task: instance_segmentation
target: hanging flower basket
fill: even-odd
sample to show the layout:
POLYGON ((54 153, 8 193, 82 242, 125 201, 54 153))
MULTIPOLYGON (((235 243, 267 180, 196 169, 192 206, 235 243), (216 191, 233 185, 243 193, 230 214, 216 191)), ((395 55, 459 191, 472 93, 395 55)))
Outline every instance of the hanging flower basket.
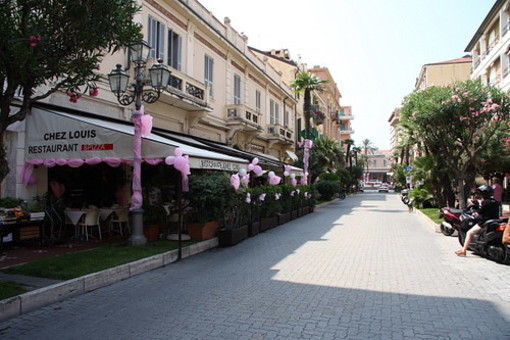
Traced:
POLYGON ((314 121, 315 124, 318 125, 323 124, 323 123, 325 119, 325 115, 323 112, 319 111, 316 111, 312 112, 312 117, 314 121))

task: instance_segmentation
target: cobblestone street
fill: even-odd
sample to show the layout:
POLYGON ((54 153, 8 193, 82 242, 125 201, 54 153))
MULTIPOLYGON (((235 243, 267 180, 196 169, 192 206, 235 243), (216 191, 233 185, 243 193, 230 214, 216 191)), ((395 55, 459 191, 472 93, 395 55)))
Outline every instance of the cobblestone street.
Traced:
POLYGON ((455 256, 454 252, 458 247, 458 239, 437 233, 419 213, 410 213, 395 193, 360 193, 319 208, 315 212, 249 239, 232 248, 217 248, 176 263, 66 301, 49 306, 0 324, 0 337, 4 339, 282 339, 510 339, 510 268, 470 254, 465 258, 455 256))

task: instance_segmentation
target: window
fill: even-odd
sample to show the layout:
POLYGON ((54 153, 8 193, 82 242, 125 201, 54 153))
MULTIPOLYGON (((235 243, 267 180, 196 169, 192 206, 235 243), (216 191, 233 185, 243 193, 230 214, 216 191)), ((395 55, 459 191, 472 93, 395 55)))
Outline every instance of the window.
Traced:
POLYGON ((256 90, 255 97, 255 101, 256 101, 255 105, 256 107, 256 111, 257 113, 261 113, 261 92, 258 90, 256 90))
POLYGON ((372 162, 374 167, 378 166, 377 165, 377 160, 373 160, 372 162))
POLYGON ((285 111, 284 116, 284 123, 283 121, 284 126, 288 128, 289 127, 290 115, 289 111, 285 111))
POLYGON ((204 74, 204 84, 208 87, 209 97, 209 98, 213 98, 214 93, 213 88, 213 79, 214 63, 214 59, 207 55, 205 55, 205 59, 204 66, 205 67, 204 74))
POLYGON ((272 99, 270 99, 270 124, 279 124, 279 104, 277 103, 272 99))
POLYGON ((241 104, 241 78, 239 75, 235 74, 234 77, 234 104, 237 105, 241 104))
POLYGON ((149 16, 148 37, 148 42, 152 49, 151 50, 149 56, 151 58, 157 59, 161 59, 165 60, 165 54, 164 50, 165 40, 165 34, 166 26, 162 23, 155 19, 149 16))
POLYGON ((182 54, 182 37, 180 36, 171 29, 168 29, 168 59, 167 64, 177 70, 181 70, 182 54))

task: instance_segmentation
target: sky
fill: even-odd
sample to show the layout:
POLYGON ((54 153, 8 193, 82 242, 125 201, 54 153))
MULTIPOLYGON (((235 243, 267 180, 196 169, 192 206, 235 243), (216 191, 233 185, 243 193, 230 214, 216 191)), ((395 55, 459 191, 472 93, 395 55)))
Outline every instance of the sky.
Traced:
POLYGON ((342 95, 339 103, 343 106, 352 106, 354 139, 356 145, 361 145, 361 140, 368 139, 380 150, 390 150, 390 128, 388 120, 394 109, 399 107, 404 97, 413 91, 416 80, 423 65, 459 58, 467 54, 465 49, 497 0, 278 0, 198 0, 222 22, 225 17, 229 17, 235 30, 248 36, 248 45, 261 50, 266 50, 287 48, 293 60, 298 61, 299 57, 310 68, 316 65, 328 68, 342 95))

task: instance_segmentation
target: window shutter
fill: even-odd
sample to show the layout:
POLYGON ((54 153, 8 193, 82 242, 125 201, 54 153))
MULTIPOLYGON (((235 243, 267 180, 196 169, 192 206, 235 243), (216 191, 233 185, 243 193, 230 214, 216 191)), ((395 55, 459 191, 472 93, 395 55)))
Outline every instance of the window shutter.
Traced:
POLYGON ((162 23, 160 23, 159 26, 158 38, 158 42, 157 59, 160 59, 165 60, 165 52, 164 48, 165 44, 165 37, 166 25, 162 23))

